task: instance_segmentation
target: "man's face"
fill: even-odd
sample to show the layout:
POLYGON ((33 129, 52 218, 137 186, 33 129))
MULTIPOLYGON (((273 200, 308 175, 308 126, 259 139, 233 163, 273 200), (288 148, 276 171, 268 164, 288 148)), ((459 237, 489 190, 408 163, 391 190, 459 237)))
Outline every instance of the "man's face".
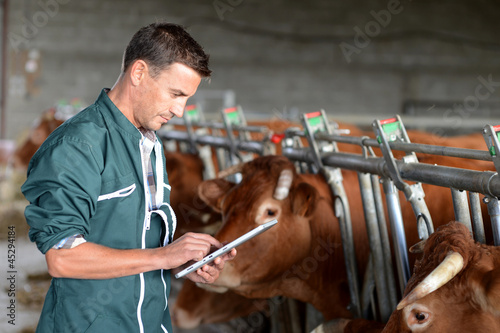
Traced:
POLYGON ((164 70, 154 79, 146 72, 144 79, 139 86, 136 87, 135 101, 133 108, 132 123, 138 128, 142 127, 146 129, 156 131, 164 124, 174 116, 182 117, 186 103, 189 97, 193 96, 197 89, 201 81, 201 76, 193 69, 185 65, 179 63, 175 63, 164 70))

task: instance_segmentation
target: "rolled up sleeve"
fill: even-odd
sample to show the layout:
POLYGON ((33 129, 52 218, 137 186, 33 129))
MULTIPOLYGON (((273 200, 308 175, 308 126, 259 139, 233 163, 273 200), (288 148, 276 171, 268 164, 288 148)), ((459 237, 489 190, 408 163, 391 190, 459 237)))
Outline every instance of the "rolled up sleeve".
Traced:
POLYGON ((29 203, 25 210, 25 218, 30 227, 29 236, 30 240, 36 243, 39 250, 44 254, 51 248, 63 239, 78 234, 86 237, 90 231, 90 218, 95 212, 96 204, 100 189, 100 172, 91 145, 80 140, 63 137, 37 152, 30 163, 27 180, 22 187, 22 191, 29 203))

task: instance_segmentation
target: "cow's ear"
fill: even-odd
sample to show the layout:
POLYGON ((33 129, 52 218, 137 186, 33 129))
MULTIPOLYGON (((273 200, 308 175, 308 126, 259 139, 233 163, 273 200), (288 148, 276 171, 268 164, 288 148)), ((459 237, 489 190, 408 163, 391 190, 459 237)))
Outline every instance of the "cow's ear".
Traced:
POLYGON ((500 267, 499 267, 485 273, 482 279, 481 284, 483 288, 481 288, 485 295, 481 295, 480 298, 484 298, 481 303, 485 306, 485 305, 490 309, 484 309, 491 311, 496 315, 500 314, 500 267))
POLYGON ((303 217, 307 217, 311 215, 315 210, 318 196, 318 192, 311 184, 303 183, 299 183, 293 191, 293 196, 291 201, 292 207, 292 212, 296 215, 303 217))
POLYGON ((224 195, 236 184, 219 178, 215 179, 204 181, 198 185, 198 193, 201 199, 215 211, 221 213, 221 202, 224 195))

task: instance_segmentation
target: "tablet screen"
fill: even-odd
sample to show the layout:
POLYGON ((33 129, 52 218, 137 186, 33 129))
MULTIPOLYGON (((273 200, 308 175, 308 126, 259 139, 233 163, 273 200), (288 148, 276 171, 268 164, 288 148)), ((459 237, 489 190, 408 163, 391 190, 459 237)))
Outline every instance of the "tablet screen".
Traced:
POLYGON ((222 247, 216 251, 204 257, 202 260, 195 263, 175 275, 176 279, 182 277, 196 270, 206 264, 210 263, 218 257, 230 251, 234 248, 242 244, 248 240, 256 236, 275 225, 278 221, 275 219, 257 227, 230 243, 222 247))

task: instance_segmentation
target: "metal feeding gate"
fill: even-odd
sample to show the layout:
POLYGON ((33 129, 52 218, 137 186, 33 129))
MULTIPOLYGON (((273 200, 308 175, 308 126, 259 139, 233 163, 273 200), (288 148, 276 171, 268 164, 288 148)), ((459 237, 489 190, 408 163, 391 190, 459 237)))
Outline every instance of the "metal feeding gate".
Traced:
MULTIPOLYGON (((419 239, 426 239, 434 230, 432 218, 426 205, 421 183, 450 188, 456 219, 469 227, 477 241, 486 243, 479 195, 484 195, 483 201, 487 206, 492 228, 494 244, 500 246, 500 178, 497 172, 472 170, 419 163, 417 153, 493 162, 496 171, 500 170, 500 126, 486 126, 482 129, 488 151, 414 143, 410 142, 404 125, 399 116, 382 120, 374 120, 372 125, 376 138, 351 136, 349 132, 328 121, 325 111, 301 114, 302 128, 288 128, 281 143, 282 154, 295 163, 298 173, 322 173, 335 197, 334 209, 339 221, 351 302, 349 308, 355 317, 375 319, 385 322, 396 307, 410 276, 410 271, 404 225, 399 198, 400 191, 410 204, 415 215, 419 239), (362 282, 358 270, 349 202, 343 184, 342 169, 357 171, 370 250, 368 265, 362 282), (361 148, 361 154, 340 152, 337 143, 354 145, 361 148), (396 272, 393 271, 391 247, 391 241, 394 253, 396 272), (404 153, 402 158, 395 158, 395 151, 404 153), (374 148, 381 150, 381 156, 375 155, 374 148), (391 228, 392 240, 389 236, 387 225, 391 228), (389 219, 387 223, 384 207, 389 219)), ((275 154, 274 146, 271 141, 272 132, 265 126, 248 126, 240 106, 220 110, 222 122, 207 122, 198 105, 187 106, 182 121, 171 122, 158 133, 167 146, 172 142, 184 152, 198 153, 205 163, 205 179, 215 178, 215 169, 222 170, 235 164, 251 160, 256 155, 275 154), (262 140, 252 140, 251 133, 263 134, 262 140), (217 168, 213 162, 213 150, 217 156, 217 168)))
POLYGON ((471 170, 419 163, 415 153, 419 153, 487 161, 493 161, 497 171, 500 170, 500 127, 487 126, 482 130, 489 151, 411 143, 399 116, 383 120, 376 120, 372 123, 376 138, 345 136, 329 124, 324 111, 302 114, 303 131, 296 129, 288 129, 282 144, 282 153, 295 163, 299 171, 307 170, 323 174, 335 197, 335 211, 338 215, 348 276, 351 300, 350 309, 355 317, 370 317, 385 322, 395 308, 410 276, 407 247, 398 190, 402 192, 415 213, 419 239, 426 239, 434 230, 432 219, 425 203, 422 183, 450 188, 455 212, 455 219, 467 225, 478 241, 485 243, 484 229, 479 199, 479 194, 484 194, 491 220, 495 245, 500 244, 500 212, 498 202, 500 194, 500 178, 496 172, 471 170), (356 171, 358 175, 370 249, 369 263, 363 285, 359 281, 349 208, 342 182, 341 168, 356 171), (392 262, 380 185, 381 183, 384 191, 392 237, 400 291, 396 290, 392 268, 392 262), (362 154, 338 152, 337 143, 353 144, 362 148, 362 154), (299 144, 301 136, 307 138, 310 147, 303 147, 299 144), (394 157, 393 151, 402 151, 406 155, 399 160, 394 157), (377 157, 373 151, 374 147, 381 149, 382 157, 377 157), (466 191, 472 206, 470 214, 466 191))

